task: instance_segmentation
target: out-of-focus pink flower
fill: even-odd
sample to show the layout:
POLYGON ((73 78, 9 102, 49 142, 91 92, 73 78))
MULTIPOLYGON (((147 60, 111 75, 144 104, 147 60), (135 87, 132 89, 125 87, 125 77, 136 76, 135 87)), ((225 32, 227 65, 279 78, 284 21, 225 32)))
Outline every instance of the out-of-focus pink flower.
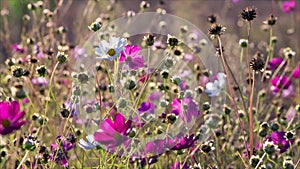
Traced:
POLYGON ((46 86, 48 86, 48 79, 47 79, 44 77, 35 77, 37 78, 32 78, 32 80, 31 80, 33 85, 46 86))
POLYGON ((152 46, 152 50, 155 51, 161 49, 165 49, 166 47, 166 45, 160 41, 155 41, 153 45, 152 46))
POLYGON ((12 50, 20 53, 24 53, 25 51, 25 49, 20 45, 15 43, 15 45, 14 43, 12 48, 14 49, 12 50))
POLYGON ((74 135, 70 134, 67 138, 63 136, 59 136, 56 138, 56 142, 58 143, 51 144, 51 149, 52 153, 49 154, 50 158, 50 160, 55 162, 63 166, 63 167, 67 167, 68 165, 68 158, 69 160, 68 152, 76 146, 76 139, 74 135))
POLYGON ((86 56, 86 49, 78 46, 76 46, 74 50, 73 56, 75 60, 82 58, 86 56))
POLYGON ((29 99, 27 97, 22 100, 22 104, 24 105, 28 103, 29 103, 29 99))
POLYGON ((300 78, 300 66, 297 67, 297 68, 293 70, 292 77, 296 79, 299 78, 300 78))
POLYGON ((271 90, 275 93, 279 92, 279 91, 281 88, 286 89, 290 88, 289 87, 292 83, 288 77, 286 76, 276 76, 275 78, 271 79, 271 82, 270 80, 272 87, 271 85, 271 90))
POLYGON ((195 57, 193 55, 189 54, 185 54, 183 57, 183 61, 190 62, 194 61, 195 57))
POLYGON ((150 75, 149 74, 145 74, 141 76, 139 80, 139 81, 144 83, 145 82, 150 78, 150 75))
POLYGON ((140 108, 139 106, 138 110, 140 113, 148 112, 152 114, 154 113, 155 105, 153 103, 149 102, 145 102, 141 103, 140 108))
POLYGON ((125 51, 124 49, 121 53, 120 60, 119 58, 120 62, 124 62, 124 61, 128 64, 131 69, 135 69, 141 68, 143 67, 145 62, 143 56, 139 54, 140 52, 140 47, 137 45, 129 45, 125 46, 125 51))
POLYGON ((285 1, 283 4, 283 10, 285 13, 289 13, 295 9, 296 7, 296 2, 293 0, 289 0, 291 1, 285 1))
POLYGON ((179 140, 178 144, 177 144, 171 149, 174 150, 180 150, 189 148, 195 145, 197 141, 197 138, 193 135, 195 134, 192 134, 186 137, 183 137, 183 138, 179 140))
POLYGON ((270 88, 273 93, 276 94, 281 90, 282 90, 282 95, 280 96, 284 97, 288 97, 294 93, 294 89, 292 83, 292 81, 288 78, 290 77, 284 76, 276 76, 275 78, 271 79, 271 88, 270 88))
POLYGON ((155 92, 152 92, 149 96, 149 100, 152 101, 159 100, 162 94, 162 93, 154 91, 155 92))
POLYGON ((173 108, 172 109, 172 113, 173 113, 180 116, 180 117, 188 123, 191 122, 193 116, 198 116, 200 112, 199 112, 197 104, 195 102, 192 97, 186 97, 181 100, 179 99, 174 99, 172 103, 173 108))
POLYGON ((267 140, 272 141, 276 146, 277 144, 280 150, 280 153, 282 153, 286 151, 294 141, 295 140, 287 140, 285 136, 287 134, 283 131, 274 131, 276 132, 272 132, 270 136, 267 137, 267 140))
POLYGON ((19 112, 20 106, 18 101, 7 102, 5 101, 1 101, 0 104, 0 112, 1 110, 0 117, 0 134, 2 135, 6 135, 11 133, 15 130, 16 130, 20 129, 22 125, 24 125, 26 121, 24 120, 19 120, 25 115, 25 111, 19 112))
POLYGON ((274 70, 285 60, 282 58, 273 58, 272 60, 268 62, 268 68, 266 69, 270 70, 274 70))

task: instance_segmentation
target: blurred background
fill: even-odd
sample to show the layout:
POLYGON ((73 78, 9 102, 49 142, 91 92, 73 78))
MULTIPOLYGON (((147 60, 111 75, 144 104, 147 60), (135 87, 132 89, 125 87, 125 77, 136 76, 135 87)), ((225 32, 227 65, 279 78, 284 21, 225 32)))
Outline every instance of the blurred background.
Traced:
MULTIPOLYGON (((296 0, 297 8, 293 11, 286 14, 283 10, 283 1, 273 0, 149 0, 150 7, 144 10, 154 12, 159 8, 165 9, 167 13, 186 19, 197 26, 206 34, 209 27, 209 24, 207 20, 208 16, 213 14, 217 16, 217 22, 221 24, 227 28, 224 37, 224 42, 225 53, 229 58, 239 56, 239 49, 238 44, 239 38, 247 38, 247 23, 242 20, 240 16, 241 10, 248 6, 257 8, 257 19, 254 20, 251 35, 252 42, 252 47, 257 47, 258 50, 265 50, 269 37, 269 33, 264 30, 263 22, 272 14, 278 17, 278 22, 273 29, 273 35, 278 37, 278 46, 283 47, 289 46, 299 54, 299 41, 300 37, 299 22, 299 7, 300 1, 296 0)), ((34 36, 38 31, 41 34, 46 34, 45 27, 56 27, 63 26, 67 28, 66 42, 70 45, 82 45, 92 32, 88 31, 88 25, 99 17, 112 20, 113 19, 126 15, 128 11, 140 12, 140 8, 141 0, 48 0, 42 1, 41 5, 48 8, 51 12, 57 10, 57 14, 53 17, 53 23, 50 23, 41 17, 44 11, 38 8, 34 14, 28 7, 29 4, 39 2, 32 0, 0 0, 1 16, 0 25, 0 61, 2 62, 8 57, 12 56, 12 47, 14 43, 21 44, 23 36, 34 36), (24 15, 30 17, 29 21, 24 21, 24 15), (111 15, 106 14, 111 10, 115 11, 111 15)), ((252 54, 256 53, 253 49, 252 54)), ((275 55, 277 50, 275 46, 275 55)))

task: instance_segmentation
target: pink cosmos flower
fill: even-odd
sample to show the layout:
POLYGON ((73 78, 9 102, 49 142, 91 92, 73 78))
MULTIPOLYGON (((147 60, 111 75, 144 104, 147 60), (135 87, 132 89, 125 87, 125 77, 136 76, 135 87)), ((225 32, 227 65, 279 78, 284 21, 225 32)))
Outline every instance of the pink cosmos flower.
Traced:
POLYGON ((268 68, 266 69, 270 70, 274 70, 285 60, 282 58, 274 58, 268 62, 268 68))
POLYGON ((295 9, 296 7, 296 2, 293 0, 289 0, 291 1, 285 1, 283 4, 283 10, 285 13, 289 13, 295 9))
POLYGON ((187 62, 191 62, 194 61, 195 57, 193 55, 189 54, 185 54, 183 57, 183 61, 187 62))
POLYGON ((45 87, 46 86, 48 86, 48 79, 47 79, 44 77, 34 77, 36 78, 32 78, 32 80, 31 80, 33 84, 33 85, 37 85, 45 87))
POLYGON ((277 94, 281 89, 282 91, 282 95, 283 97, 287 97, 291 95, 291 93, 292 95, 294 90, 291 80, 286 76, 276 76, 275 78, 271 79, 270 84, 271 82, 271 91, 275 94, 277 94))
POLYGON ((191 134, 191 135, 181 138, 177 144, 171 149, 174 150, 180 150, 189 148, 195 145, 197 141, 197 138, 193 135, 195 134, 191 134))
POLYGON ((267 137, 267 140, 271 141, 276 145, 278 145, 279 150, 280 148, 280 153, 282 153, 286 151, 294 141, 295 140, 290 140, 290 141, 286 139, 285 134, 287 134, 283 131, 274 131, 276 132, 272 132, 270 136, 267 137))
POLYGON ((292 77, 296 79, 299 78, 300 78, 300 66, 297 67, 297 68, 293 70, 292 77))
POLYGON ((18 101, 13 101, 9 103, 10 102, 1 101, 0 104, 0 134, 2 135, 6 135, 11 133, 15 130, 16 130, 20 129, 22 125, 24 125, 26 121, 24 120, 19 120, 25 115, 25 111, 19 112, 20 106, 18 101))
POLYGON ((14 51, 21 53, 24 53, 25 51, 25 50, 22 46, 15 43, 14 45, 13 43, 13 47, 12 47, 14 51))
POLYGON ((130 132, 131 128, 132 121, 130 120, 129 119, 126 123, 124 117, 121 113, 117 113, 119 114, 115 114, 114 121, 108 118, 103 121, 100 125, 100 129, 94 133, 94 140, 98 142, 102 145, 107 147, 108 150, 111 151, 115 152, 118 146, 124 145, 126 147, 130 144, 130 140, 128 136, 130 132))
POLYGON ((199 112, 197 104, 195 102, 192 97, 186 97, 181 100, 177 98, 173 100, 172 105, 173 106, 172 113, 173 113, 180 116, 184 121, 185 119, 187 123, 191 122, 193 116, 198 116, 200 112, 199 112))
POLYGON ((140 47, 137 45, 129 45, 125 46, 125 48, 126 49, 121 52, 120 62, 124 62, 124 61, 128 64, 131 69, 138 70, 136 69, 140 68, 144 67, 144 63, 145 63, 143 56, 139 54, 140 52, 140 47))
POLYGON ((143 119, 147 119, 147 115, 148 117, 149 113, 152 114, 154 114, 155 108, 156 108, 155 104, 154 104, 151 102, 142 102, 139 108, 138 109, 138 110, 140 114, 141 115, 136 115, 133 119, 133 121, 136 125, 137 127, 141 127, 146 124, 146 121, 143 119))

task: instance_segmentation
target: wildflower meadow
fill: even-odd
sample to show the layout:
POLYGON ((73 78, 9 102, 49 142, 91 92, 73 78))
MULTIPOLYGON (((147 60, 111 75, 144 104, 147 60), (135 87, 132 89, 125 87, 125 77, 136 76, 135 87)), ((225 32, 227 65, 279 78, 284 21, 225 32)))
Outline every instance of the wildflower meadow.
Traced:
POLYGON ((0 169, 17 169, 87 168, 104 169, 279 169, 300 169, 300 39, 300 0, 150 0, 146 1, 138 0, 0 0, 0 169))

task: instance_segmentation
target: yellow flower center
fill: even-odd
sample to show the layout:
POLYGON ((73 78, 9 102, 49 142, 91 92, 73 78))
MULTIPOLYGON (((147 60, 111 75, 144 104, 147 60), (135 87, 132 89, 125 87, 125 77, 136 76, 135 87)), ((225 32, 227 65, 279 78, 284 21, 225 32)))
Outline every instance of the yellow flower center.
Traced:
POLYGON ((9 127, 11 123, 9 120, 5 119, 3 119, 2 122, 2 126, 5 128, 9 127))
POLYGON ((111 49, 108 50, 107 54, 112 57, 113 56, 117 53, 116 52, 115 50, 111 48, 111 49))

